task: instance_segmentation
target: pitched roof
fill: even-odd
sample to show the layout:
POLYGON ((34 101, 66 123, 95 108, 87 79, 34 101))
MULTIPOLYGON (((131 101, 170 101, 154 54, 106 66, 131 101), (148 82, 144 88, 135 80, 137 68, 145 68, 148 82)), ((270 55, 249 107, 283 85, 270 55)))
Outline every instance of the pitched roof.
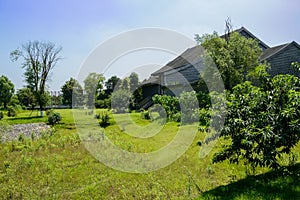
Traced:
POLYGON ((156 76, 151 76, 146 80, 145 80, 140 84, 143 85, 147 85, 158 84, 159 82, 159 78, 156 76))
MULTIPOLYGON (((266 49, 271 48, 261 40, 251 33, 249 30, 242 26, 242 27, 233 31, 234 32, 236 32, 242 35, 248 39, 249 38, 251 38, 258 41, 260 45, 264 47, 266 49)), ((225 34, 221 36, 220 37, 224 39, 226 38, 226 34, 225 34)))
MULTIPOLYGON (((199 45, 194 46, 196 47, 189 48, 180 55, 173 60, 168 63, 163 67, 151 74, 153 76, 155 76, 161 73, 172 70, 172 69, 176 69, 180 67, 186 66, 190 64, 195 64, 195 63, 200 61, 201 57, 201 51, 202 53, 204 49, 199 45)), ((267 49, 269 48, 271 48, 255 36, 249 31, 244 27, 242 27, 238 29, 233 32, 237 32, 244 36, 244 37, 249 38, 249 37, 258 41, 260 45, 261 45, 267 49)), ((221 38, 225 38, 225 35, 222 35, 221 38)))
POLYGON ((199 45, 194 46, 196 47, 189 48, 185 51, 179 56, 165 65, 165 66, 151 74, 153 76, 157 75, 164 72, 184 66, 198 63, 202 58, 201 53, 205 50, 199 45))
POLYGON ((289 46, 292 45, 296 45, 300 50, 300 45, 294 41, 292 42, 276 46, 268 49, 264 51, 265 52, 261 55, 260 60, 263 61, 275 55, 285 49, 289 46))

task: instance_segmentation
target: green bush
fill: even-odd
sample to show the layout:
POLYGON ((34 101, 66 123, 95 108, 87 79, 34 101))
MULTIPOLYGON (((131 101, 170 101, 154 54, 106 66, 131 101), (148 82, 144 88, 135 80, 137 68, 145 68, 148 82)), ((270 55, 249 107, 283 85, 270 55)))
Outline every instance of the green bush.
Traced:
POLYGON ((151 118, 149 111, 142 111, 141 114, 141 118, 143 119, 150 120, 151 118))
POLYGON ((96 119, 100 119, 100 122, 99 123, 101 127, 105 127, 109 125, 110 124, 109 119, 110 121, 110 117, 108 112, 102 112, 101 114, 100 112, 97 116, 98 118, 96 119))
POLYGON ((160 104, 162 106, 166 113, 169 120, 172 120, 172 116, 179 112, 179 99, 177 97, 166 95, 155 95, 152 97, 154 104, 160 104))
POLYGON ((0 121, 4 116, 4 115, 2 111, 0 113, 0 121))
POLYGON ((60 114, 61 113, 56 113, 52 111, 48 114, 48 120, 49 124, 54 125, 58 123, 62 120, 62 118, 60 114))
POLYGON ((17 115, 17 110, 13 107, 9 107, 8 109, 7 116, 10 117, 16 117, 17 115))

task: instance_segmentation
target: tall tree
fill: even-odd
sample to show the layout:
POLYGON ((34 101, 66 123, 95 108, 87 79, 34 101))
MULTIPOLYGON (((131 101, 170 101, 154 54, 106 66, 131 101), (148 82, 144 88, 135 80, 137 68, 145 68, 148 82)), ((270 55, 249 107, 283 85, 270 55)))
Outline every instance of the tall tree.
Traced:
POLYGON ((70 80, 66 81, 64 85, 63 85, 61 89, 62 95, 62 101, 64 105, 72 106, 72 102, 73 102, 73 105, 76 106, 81 105, 83 100, 83 91, 82 87, 79 83, 78 81, 73 78, 70 78, 70 80), (73 99, 75 100, 74 102, 71 100, 73 99))
POLYGON ((62 49, 61 47, 57 47, 54 43, 48 42, 30 41, 22 46, 20 51, 19 48, 11 53, 11 57, 12 61, 17 61, 20 57, 23 58, 24 62, 22 67, 25 69, 25 80, 27 83, 29 88, 31 88, 33 92, 40 107, 41 111, 47 102, 48 96, 45 91, 46 85, 49 78, 50 71, 54 68, 58 61, 61 60, 60 53, 62 49))
POLYGON ((24 106, 33 108, 35 105, 35 100, 34 95, 31 89, 27 87, 26 88, 22 88, 18 90, 16 95, 17 95, 18 98, 20 103, 24 106))
POLYGON ((129 77, 130 90, 133 92, 134 90, 138 89, 139 83, 139 78, 137 73, 133 72, 132 72, 129 77))
POLYGON ((109 78, 105 83, 105 85, 107 93, 111 94, 115 88, 117 84, 120 80, 120 78, 116 76, 113 76, 109 78))
MULTIPOLYGON (((203 35, 202 37, 196 36, 197 41, 207 50, 208 56, 212 59, 206 59, 206 66, 210 66, 212 64, 211 61, 215 61, 214 62, 221 74, 226 89, 231 89, 237 84, 241 83, 246 79, 246 75, 248 71, 254 70, 255 67, 259 65, 259 58, 262 52, 258 45, 257 41, 251 39, 247 39, 239 34, 235 32, 230 33, 230 37, 226 39, 219 37, 216 32, 211 35, 203 35)), ((210 71, 209 70, 213 69, 208 67, 208 71, 204 72, 204 76, 209 76, 214 74, 210 71)))
POLYGON ((103 84, 105 80, 105 76, 104 78, 103 74, 100 74, 93 72, 94 73, 90 73, 84 81, 85 100, 86 103, 88 107, 93 107, 95 102, 96 97, 103 91, 103 84))
POLYGON ((3 104, 5 110, 7 107, 7 105, 11 99, 14 93, 14 86, 12 82, 5 76, 2 75, 0 78, 0 103, 4 103, 3 104))

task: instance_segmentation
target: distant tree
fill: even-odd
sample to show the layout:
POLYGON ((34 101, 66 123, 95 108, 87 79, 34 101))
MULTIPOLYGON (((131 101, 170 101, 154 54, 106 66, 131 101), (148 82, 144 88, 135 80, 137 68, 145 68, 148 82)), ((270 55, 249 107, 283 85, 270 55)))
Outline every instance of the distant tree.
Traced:
POLYGON ((131 95, 129 90, 119 89, 112 93, 111 100, 111 107, 115 113, 123 113, 128 111, 129 110, 130 102, 131 95))
POLYGON ((129 79, 130 86, 130 90, 133 94, 132 98, 131 99, 131 109, 137 109, 137 104, 143 99, 142 92, 142 88, 138 86, 140 86, 139 78, 137 73, 134 72, 130 74, 129 79))
POLYGON ((27 87, 25 88, 19 89, 16 94, 18 98, 20 103, 24 106, 33 108, 35 105, 35 98, 33 93, 31 89, 27 87))
POLYGON ((33 92, 35 96, 37 102, 40 107, 40 110, 43 110, 43 108, 47 103, 48 99, 49 101, 48 95, 45 90, 47 82, 49 79, 49 75, 51 71, 57 63, 61 58, 59 55, 62 49, 61 47, 57 47, 54 43, 48 42, 30 41, 22 46, 20 51, 19 48, 11 53, 11 57, 12 61, 17 61, 20 57, 23 58, 24 62, 22 67, 25 69, 25 81, 27 82, 28 86, 33 92))
POLYGON ((119 89, 120 87, 120 89, 130 91, 130 79, 127 77, 123 79, 122 80, 120 83, 119 89))
POLYGON ((10 101, 14 93, 14 86, 12 82, 5 76, 2 75, 0 78, 0 103, 2 103, 4 107, 4 109, 7 109, 7 105, 10 101))
POLYGON ((129 79, 130 89, 132 92, 138 88, 139 86, 139 78, 137 73, 134 72, 130 74, 129 79))
POLYGON ((102 92, 103 92, 103 84, 105 80, 104 76, 101 74, 94 73, 90 73, 84 81, 85 100, 87 106, 92 107, 93 107, 97 96, 102 92))
POLYGON ((113 76, 109 78, 105 83, 106 90, 106 94, 110 95, 113 91, 115 88, 117 84, 120 80, 121 79, 116 76, 113 76))
POLYGON ((75 98, 74 106, 81 105, 83 101, 83 91, 82 87, 79 83, 78 81, 73 78, 70 78, 70 80, 66 81, 64 85, 63 85, 61 89, 62 95, 62 103, 65 105, 72 106, 72 98, 75 98))

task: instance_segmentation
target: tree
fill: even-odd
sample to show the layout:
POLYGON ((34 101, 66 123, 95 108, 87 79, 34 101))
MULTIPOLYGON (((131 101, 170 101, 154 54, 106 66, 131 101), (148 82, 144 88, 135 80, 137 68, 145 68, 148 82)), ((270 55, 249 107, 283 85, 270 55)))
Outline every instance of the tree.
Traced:
POLYGON ((97 96, 102 92, 103 92, 103 84, 105 80, 104 76, 102 74, 98 74, 94 72, 92 73, 90 73, 84 81, 85 100, 87 106, 89 107, 93 107, 97 96))
POLYGON ((4 103, 3 104, 5 110, 7 107, 7 105, 10 101, 14 93, 14 86, 12 82, 5 76, 2 75, 0 78, 0 103, 4 103))
POLYGON ((48 79, 49 81, 49 76, 50 72, 61 58, 59 55, 62 49, 61 47, 57 47, 54 43, 48 42, 30 41, 22 46, 20 50, 16 50, 11 53, 11 57, 12 61, 16 61, 21 57, 24 61, 23 66, 22 66, 25 70, 24 76, 29 88, 33 90, 36 100, 40 107, 40 110, 43 110, 43 108, 47 103, 48 98, 45 90, 48 79))
MULTIPOLYGON (((195 39, 207 50, 209 58, 207 57, 205 61, 206 66, 211 66, 209 65, 215 64, 220 72, 226 89, 232 89, 236 85, 246 80, 246 75, 248 71, 254 70, 255 67, 259 65, 259 58, 262 52, 258 45, 258 42, 250 38, 248 39, 235 32, 230 33, 230 37, 226 39, 219 37, 215 31, 211 36, 207 34, 200 37, 196 35, 195 39), (212 58, 213 63, 210 62, 212 58)), ((214 68, 206 67, 207 71, 204 72, 204 76, 209 76, 215 74, 210 70, 214 68)))
POLYGON ((129 91, 127 90, 122 89, 118 89, 112 93, 111 100, 111 107, 115 113, 124 113, 128 111, 130 102, 131 95, 129 91))
POLYGON ((73 78, 70 78, 70 80, 66 81, 64 85, 63 85, 61 89, 62 95, 62 101, 64 105, 72 106, 72 98, 76 98, 75 99, 73 106, 77 106, 82 104, 83 98, 83 91, 82 87, 79 83, 78 81, 73 78))
POLYGON ((106 92, 107 96, 111 94, 117 85, 120 80, 121 79, 116 76, 113 76, 111 77, 105 82, 106 92))
POLYGON ((242 162, 249 164, 253 167, 260 166, 274 168, 278 168, 282 154, 289 154, 294 146, 300 141, 300 81, 297 77, 290 75, 280 75, 270 78, 263 67, 259 66, 256 77, 260 79, 260 86, 254 86, 249 81, 237 85, 232 89, 232 93, 228 95, 228 102, 227 106, 228 114, 226 118, 225 126, 221 132, 221 136, 230 139, 230 143, 220 152, 215 155, 213 161, 219 162, 227 159, 234 163, 242 162))
POLYGON ((139 78, 137 73, 134 72, 130 74, 129 79, 130 90, 133 94, 132 98, 131 99, 131 106, 130 104, 131 109, 136 109, 139 102, 143 100, 142 92, 142 88, 138 86, 140 86, 139 78))
POLYGON ((129 81, 130 89, 132 92, 138 89, 139 85, 139 78, 137 73, 133 72, 132 72, 129 77, 129 81))
POLYGON ((31 89, 27 87, 25 88, 19 89, 16 94, 18 98, 20 103, 24 106, 33 108, 35 105, 35 98, 33 93, 31 89))

